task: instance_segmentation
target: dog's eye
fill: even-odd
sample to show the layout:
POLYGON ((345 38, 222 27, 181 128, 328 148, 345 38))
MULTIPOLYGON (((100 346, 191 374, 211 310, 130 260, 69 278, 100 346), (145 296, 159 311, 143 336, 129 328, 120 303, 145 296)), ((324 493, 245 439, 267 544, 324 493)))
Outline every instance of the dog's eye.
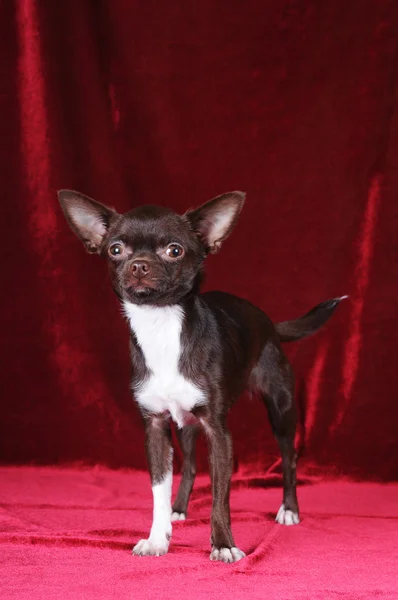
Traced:
POLYGON ((166 252, 167 256, 171 258, 178 258, 182 256, 183 256, 184 252, 183 248, 179 244, 173 243, 167 247, 166 252))
POLYGON ((123 244, 119 243, 114 243, 109 247, 108 252, 111 257, 118 257, 122 255, 124 251, 124 249, 123 244))

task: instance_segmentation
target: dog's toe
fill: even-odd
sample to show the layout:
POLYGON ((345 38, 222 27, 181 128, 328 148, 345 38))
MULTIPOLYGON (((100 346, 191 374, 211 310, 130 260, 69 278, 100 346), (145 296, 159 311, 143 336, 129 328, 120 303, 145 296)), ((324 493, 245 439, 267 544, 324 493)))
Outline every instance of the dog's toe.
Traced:
POLYGON ((282 504, 276 516, 276 521, 280 524, 289 526, 292 525, 299 524, 300 521, 298 513, 291 510, 285 508, 284 504, 282 504))
POLYGON ((133 554, 137 556, 161 556, 167 553, 168 549, 168 543, 166 539, 163 543, 156 542, 149 539, 141 539, 136 545, 133 549, 133 554))
POLYGON ((179 521, 186 520, 186 516, 185 513, 181 512, 182 513, 174 511, 173 510, 171 517, 171 521, 179 521))
POLYGON ((235 547, 228 548, 224 547, 222 548, 213 548, 213 549, 210 555, 210 560, 214 561, 218 561, 226 563, 232 563, 242 559, 246 556, 244 552, 242 552, 239 548, 235 547))

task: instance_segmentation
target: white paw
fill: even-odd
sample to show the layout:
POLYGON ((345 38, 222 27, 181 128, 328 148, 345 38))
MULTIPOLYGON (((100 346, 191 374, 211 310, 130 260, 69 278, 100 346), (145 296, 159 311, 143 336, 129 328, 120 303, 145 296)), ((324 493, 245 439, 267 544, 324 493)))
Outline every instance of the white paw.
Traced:
POLYGON ((179 521, 177 520, 183 521, 181 520, 186 520, 186 516, 185 513, 181 512, 183 513, 176 512, 172 512, 171 519, 172 523, 174 521, 179 521))
POLYGON ((276 516, 276 521, 280 524, 289 526, 292 525, 299 524, 300 520, 297 512, 294 512, 290 510, 286 510, 283 504, 282 504, 276 516))
POLYGON ((134 555, 139 556, 160 556, 166 554, 168 550, 169 543, 167 539, 162 542, 156 542, 149 539, 141 539, 135 546, 132 551, 134 555))
POLYGON ((235 547, 230 548, 225 547, 218 549, 214 547, 210 555, 210 560, 215 561, 220 561, 226 563, 232 563, 240 560, 246 556, 244 552, 242 552, 239 548, 235 547))

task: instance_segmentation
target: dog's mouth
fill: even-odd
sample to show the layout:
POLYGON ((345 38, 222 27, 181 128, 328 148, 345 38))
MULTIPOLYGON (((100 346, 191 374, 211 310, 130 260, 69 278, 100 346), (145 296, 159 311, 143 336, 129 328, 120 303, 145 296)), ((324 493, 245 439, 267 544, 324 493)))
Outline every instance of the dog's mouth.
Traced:
POLYGON ((174 288, 159 282, 150 282, 146 283, 140 282, 125 287, 123 296, 128 300, 136 304, 157 304, 169 300, 173 295, 174 288))
POLYGON ((140 280, 136 282, 129 282, 129 284, 125 286, 125 291, 126 295, 132 299, 138 299, 142 300, 150 297, 156 294, 159 290, 157 285, 155 281, 147 280, 140 280))
POLYGON ((123 286, 126 290, 134 292, 139 292, 143 290, 154 290, 158 288, 158 280, 155 278, 144 277, 139 279, 131 277, 124 279, 123 286))
POLYGON ((155 304, 168 302, 170 299, 174 301, 176 297, 179 297, 179 281, 170 282, 160 278, 141 278, 141 280, 133 281, 131 279, 126 281, 122 287, 121 295, 124 299, 137 304, 155 303, 155 304))
POLYGON ((127 291, 132 294, 137 294, 139 295, 144 294, 148 294, 157 290, 156 286, 150 284, 138 283, 127 287, 127 291))

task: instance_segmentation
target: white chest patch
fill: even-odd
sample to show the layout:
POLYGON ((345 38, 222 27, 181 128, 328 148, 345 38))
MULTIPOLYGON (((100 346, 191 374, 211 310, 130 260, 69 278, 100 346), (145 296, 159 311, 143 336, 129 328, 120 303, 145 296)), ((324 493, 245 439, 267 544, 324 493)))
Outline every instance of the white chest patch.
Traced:
POLYGON ((182 375, 179 370, 179 361, 181 353, 181 334, 184 311, 178 306, 157 307, 139 306, 125 301, 124 310, 133 331, 144 355, 147 368, 150 374, 144 382, 135 392, 136 399, 141 406, 156 414, 169 411, 172 418, 181 428, 193 407, 205 403, 206 399, 203 391, 182 375))

